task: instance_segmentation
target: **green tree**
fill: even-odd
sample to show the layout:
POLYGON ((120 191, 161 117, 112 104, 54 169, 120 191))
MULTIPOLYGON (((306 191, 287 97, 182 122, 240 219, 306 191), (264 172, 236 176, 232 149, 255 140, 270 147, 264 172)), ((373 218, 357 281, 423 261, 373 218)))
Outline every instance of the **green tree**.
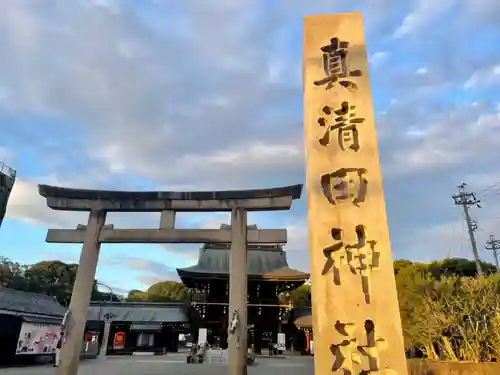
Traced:
MULTIPOLYGON (((58 302, 64 306, 69 306, 70 301, 78 267, 78 264, 69 264, 56 260, 45 260, 27 267, 24 273, 24 277, 26 285, 25 291, 44 294, 54 297, 58 302)), ((92 300, 109 300, 109 294, 107 297, 97 289, 97 284, 94 283, 92 294, 92 300)))
POLYGON ((311 286, 307 285, 301 285, 301 286, 295 289, 291 292, 291 300, 293 307, 301 308, 304 307, 311 307, 311 286))
MULTIPOLYGON (((492 359, 498 349, 498 336, 495 331, 495 323, 498 319, 500 310, 500 289, 497 275, 481 277, 461 277, 457 276, 443 277, 439 280, 434 280, 432 287, 426 290, 423 302, 428 308, 431 317, 435 319, 440 326, 441 330, 440 338, 435 343, 440 346, 444 359, 478 362, 492 359)), ((422 326, 427 329, 425 322, 422 326)))
POLYGON ((412 267, 414 263, 408 260, 405 260, 401 259, 399 260, 395 260, 393 263, 394 270, 396 275, 398 274, 401 269, 408 267, 412 267))
POLYGON ((431 275, 427 268, 427 265, 405 261, 395 261, 395 267, 396 281, 400 311, 404 336, 405 347, 409 349, 412 348, 417 348, 424 352, 430 358, 436 359, 437 355, 434 349, 433 343, 440 336, 440 328, 429 314, 428 307, 423 304, 423 296, 425 289, 431 285, 432 281, 431 275))
POLYGON ((132 302, 144 302, 148 301, 148 294, 149 293, 138 290, 131 290, 128 294, 126 298, 127 301, 132 302))
POLYGON ((24 275, 25 267, 20 265, 19 263, 16 263, 5 257, 0 257, 0 286, 20 290, 26 290, 27 288, 26 281, 24 275))
POLYGON ((278 298, 279 304, 283 305, 287 305, 291 304, 293 307, 297 307, 301 308, 306 307, 311 307, 311 287, 308 285, 301 285, 301 286, 291 291, 286 291, 279 293, 278 298))
POLYGON ((149 287, 147 291, 148 301, 153 302, 181 301, 189 301, 190 297, 189 290, 182 283, 171 281, 163 281, 155 284, 149 287))
POLYGON ((48 260, 46 261, 42 261, 28 267, 25 273, 25 276, 28 287, 28 291, 53 296, 61 305, 68 306, 70 301, 73 287, 76 276, 77 266, 76 264, 69 264, 56 260, 48 260))
MULTIPOLYGON (((438 279, 444 276, 477 277, 477 270, 475 261, 467 259, 461 258, 446 258, 439 261, 434 261, 429 264, 429 270, 434 278, 438 279)), ((482 262, 481 263, 483 270, 486 274, 491 274, 496 272, 496 267, 490 263, 482 262)))

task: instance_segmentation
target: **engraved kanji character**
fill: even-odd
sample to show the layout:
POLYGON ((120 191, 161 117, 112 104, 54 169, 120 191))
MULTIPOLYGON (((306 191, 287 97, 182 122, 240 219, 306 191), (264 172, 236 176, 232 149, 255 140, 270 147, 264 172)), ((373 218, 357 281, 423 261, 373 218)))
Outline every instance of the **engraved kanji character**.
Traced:
POLYGON ((357 339, 353 337, 356 327, 354 322, 344 323, 337 321, 334 327, 338 332, 347 337, 339 343, 330 345, 330 351, 335 358, 334 362, 332 366, 332 371, 343 370, 344 375, 349 375, 353 374, 354 368, 354 364, 361 364, 361 357, 358 350, 357 339))
POLYGON ((324 106, 321 111, 326 115, 335 115, 335 117, 330 125, 326 117, 321 116, 318 120, 319 125, 325 128, 325 132, 322 138, 319 139, 319 143, 323 146, 327 146, 331 143, 330 134, 336 130, 338 131, 337 136, 337 142, 342 151, 346 151, 346 147, 357 152, 360 148, 358 131, 356 125, 363 123, 366 119, 357 117, 355 113, 356 106, 350 105, 347 101, 343 101, 339 109, 334 110, 328 106, 324 106))
POLYGON ((341 282, 340 277, 340 269, 338 263, 343 264, 347 264, 346 254, 344 246, 342 230, 338 228, 332 228, 331 231, 331 235, 334 241, 334 244, 327 247, 322 250, 326 259, 322 272, 323 276, 331 270, 333 270, 333 280, 336 285, 340 285, 341 282))
POLYGON ((321 177, 321 183, 324 195, 331 204, 336 205, 340 201, 344 201, 351 198, 354 205, 359 206, 359 203, 364 202, 366 197, 368 180, 363 175, 367 173, 367 170, 363 168, 342 168, 332 173, 324 174, 321 177))
POLYGON ((322 86, 326 84, 326 90, 330 89, 338 82, 339 85, 351 91, 357 91, 357 85, 350 80, 345 79, 349 77, 358 77, 362 75, 362 71, 358 70, 349 71, 347 59, 349 43, 345 41, 341 41, 335 37, 330 39, 330 44, 321 47, 321 51, 323 52, 323 67, 326 77, 313 83, 317 86, 322 86))
POLYGON ((345 248, 349 260, 348 264, 352 273, 361 277, 362 289, 365 296, 365 302, 369 304, 371 301, 371 285, 370 278, 372 269, 379 267, 379 261, 380 253, 375 251, 376 240, 367 240, 365 228, 363 225, 356 226, 357 243, 352 245, 346 245, 345 248), (354 260, 357 260, 357 265, 354 265, 354 260))
POLYGON ((357 242, 353 244, 345 244, 343 236, 343 231, 338 228, 331 228, 331 236, 335 243, 324 248, 323 252, 326 259, 321 274, 325 276, 331 269, 333 274, 333 280, 335 285, 341 285, 340 265, 347 265, 352 274, 360 276, 362 289, 367 304, 371 303, 371 271, 379 266, 380 253, 375 251, 376 240, 367 240, 364 225, 356 225, 357 242))
POLYGON ((364 325, 366 336, 367 344, 362 346, 358 346, 358 351, 364 356, 368 358, 369 367, 369 371, 364 372, 368 374, 380 371, 380 353, 386 350, 388 345, 386 340, 382 338, 375 338, 375 323, 371 320, 366 320, 364 325))
POLYGON ((355 322, 342 323, 338 320, 334 327, 336 331, 347 337, 339 343, 330 345, 330 350, 335 359, 332 367, 332 371, 343 370, 344 375, 354 375, 354 364, 362 365, 362 357, 368 358, 368 369, 362 369, 356 374, 363 375, 375 374, 394 375, 398 375, 395 371, 389 368, 385 368, 381 369, 380 358, 380 353, 387 349, 388 345, 386 340, 379 337, 375 338, 375 326, 372 320, 366 320, 364 325, 366 336, 366 345, 357 345, 357 339, 355 338, 356 326, 355 322))

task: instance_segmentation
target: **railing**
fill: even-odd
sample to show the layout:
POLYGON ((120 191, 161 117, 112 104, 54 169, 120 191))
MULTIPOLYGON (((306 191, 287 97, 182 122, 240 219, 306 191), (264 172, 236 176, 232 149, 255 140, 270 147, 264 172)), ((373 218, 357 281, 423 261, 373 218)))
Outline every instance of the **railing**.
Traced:
POLYGON ((275 305, 279 305, 280 303, 279 299, 277 298, 257 298, 253 297, 255 298, 250 298, 248 302, 254 304, 275 305))
POLYGON ((15 179, 16 175, 16 170, 4 163, 0 161, 0 173, 2 173, 13 179, 15 179))
MULTIPOLYGON (((227 296, 222 296, 214 295, 209 297, 206 293, 199 293, 193 292, 191 296, 191 301, 200 303, 204 302, 221 303, 227 303, 229 299, 227 296)), ((252 298, 248 297, 248 303, 256 305, 260 304, 267 305, 279 305, 280 303, 279 298, 260 298, 254 297, 252 298)), ((281 304, 285 305, 284 303, 281 304)))

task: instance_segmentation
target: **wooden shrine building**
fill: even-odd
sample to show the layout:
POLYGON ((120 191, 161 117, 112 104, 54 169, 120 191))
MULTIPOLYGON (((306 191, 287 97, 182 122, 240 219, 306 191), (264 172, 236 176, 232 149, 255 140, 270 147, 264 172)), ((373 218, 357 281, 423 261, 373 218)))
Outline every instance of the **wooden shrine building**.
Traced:
MULTIPOLYGON (((291 307, 287 305, 280 305, 278 296, 281 292, 293 290, 303 284, 308 278, 310 274, 290 268, 286 258, 286 253, 280 245, 274 244, 249 244, 247 248, 248 300, 248 312, 249 344, 254 344, 256 353, 260 353, 263 348, 267 348, 269 343, 277 343, 277 333, 286 331, 288 313, 291 307)), ((184 285, 192 290, 192 303, 200 314, 204 325, 208 330, 208 340, 210 344, 220 345, 224 347, 227 340, 228 314, 230 249, 229 245, 219 244, 205 244, 199 251, 199 257, 196 265, 185 268, 176 269, 184 285)), ((220 229, 229 229, 229 225, 222 225, 220 229)), ((258 229, 254 224, 248 229, 258 229)))
POLYGON ((124 354, 129 355, 144 352, 159 354, 178 351, 178 343, 179 333, 189 333, 195 336, 199 326, 199 315, 188 303, 178 302, 155 303, 149 302, 101 302, 91 302, 88 311, 86 327, 86 332, 97 332, 102 346, 105 329, 105 320, 109 318, 110 326, 108 340, 104 344, 106 348, 105 354, 118 355, 124 354))

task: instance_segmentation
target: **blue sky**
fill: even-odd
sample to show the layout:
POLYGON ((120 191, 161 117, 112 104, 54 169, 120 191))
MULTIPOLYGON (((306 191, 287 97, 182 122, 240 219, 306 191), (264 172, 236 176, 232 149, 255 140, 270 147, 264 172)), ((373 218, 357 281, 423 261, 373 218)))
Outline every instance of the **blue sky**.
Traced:
MULTIPOLYGON (((418 0, 403 2, 392 0, 229 1, 87 0, 69 1, 5 0, 0 3, 0 159, 18 170, 18 177, 1 231, 2 255, 25 264, 45 259, 78 260, 80 246, 44 244, 46 229, 60 227, 71 228, 86 221, 85 215, 50 211, 37 192, 37 184, 46 183, 85 188, 195 190, 273 187, 303 182, 301 55, 303 17, 308 14, 362 11, 364 15, 372 87, 394 257, 426 261, 450 256, 471 257, 462 215, 450 197, 463 180, 483 199, 483 208, 471 210, 479 225, 478 242, 481 248, 490 233, 500 233, 500 187, 487 189, 500 181, 498 148, 500 144, 500 3, 496 0, 418 0)), ((97 279, 119 290, 145 288, 155 281, 176 278, 175 268, 190 265, 196 260, 198 246, 103 245, 97 279)), ((307 229, 305 223, 305 200, 300 200, 289 213, 255 214, 249 220, 261 227, 287 227, 289 231, 288 258, 293 267, 308 270, 307 229)), ((108 222, 124 228, 155 228, 160 218, 152 214, 108 216, 108 222)), ((185 215, 179 215, 178 226, 214 228, 227 221, 227 215, 185 215)), ((481 249, 483 259, 492 260, 492 255, 481 249)))

